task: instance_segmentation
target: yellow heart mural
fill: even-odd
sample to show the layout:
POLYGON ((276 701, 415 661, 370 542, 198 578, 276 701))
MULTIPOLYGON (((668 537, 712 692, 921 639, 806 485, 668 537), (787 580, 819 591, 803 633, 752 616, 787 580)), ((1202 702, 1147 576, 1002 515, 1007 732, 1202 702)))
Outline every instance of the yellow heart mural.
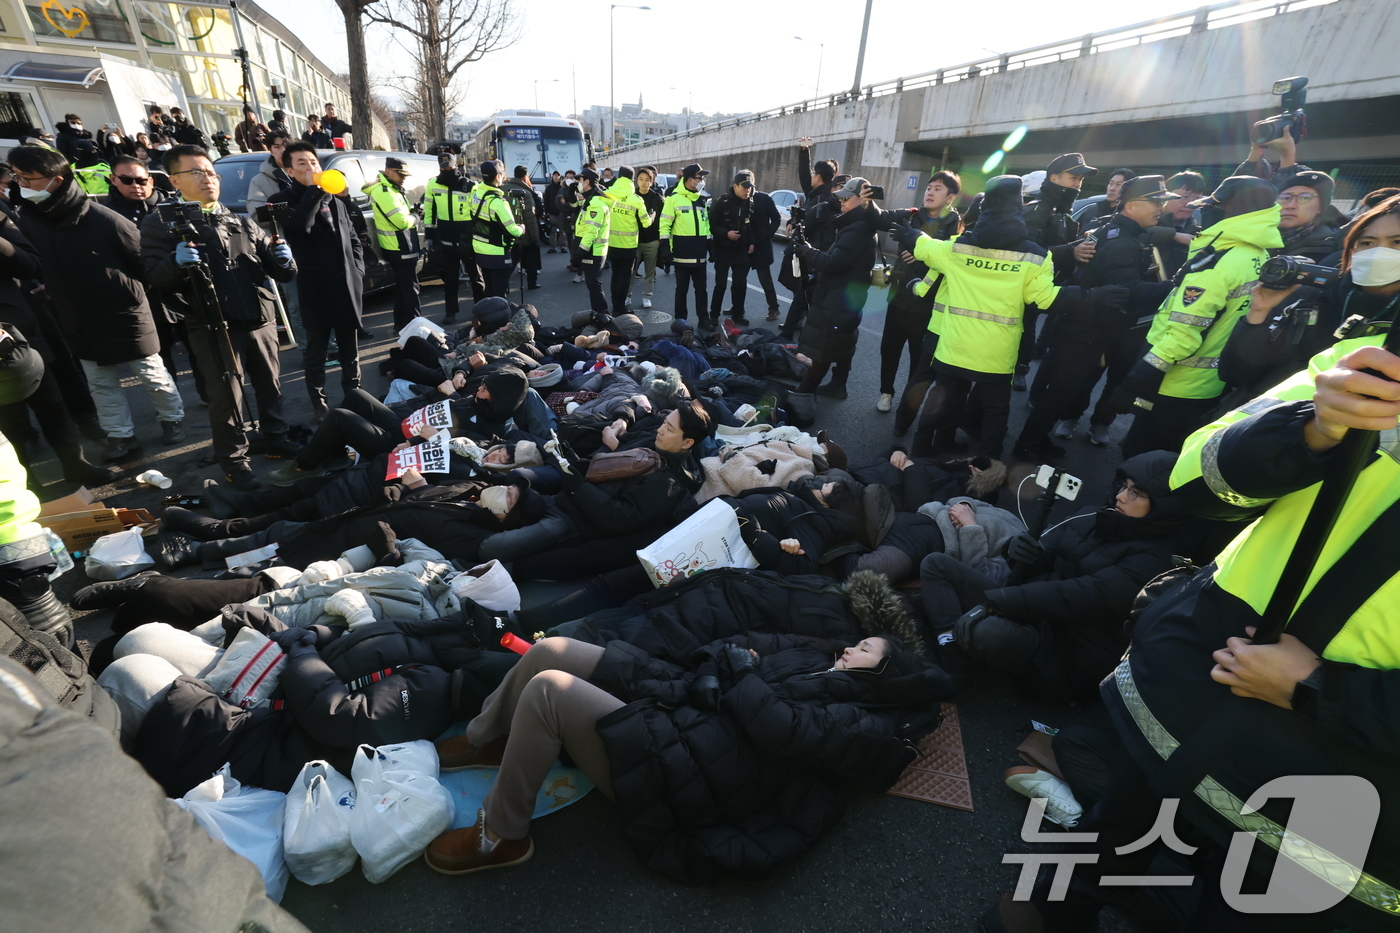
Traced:
POLYGON ((64 8, 60 0, 44 0, 40 8, 46 21, 61 33, 70 38, 74 38, 90 27, 90 21, 87 13, 80 7, 64 8), (61 21, 56 21, 50 13, 56 13, 61 17, 61 21))

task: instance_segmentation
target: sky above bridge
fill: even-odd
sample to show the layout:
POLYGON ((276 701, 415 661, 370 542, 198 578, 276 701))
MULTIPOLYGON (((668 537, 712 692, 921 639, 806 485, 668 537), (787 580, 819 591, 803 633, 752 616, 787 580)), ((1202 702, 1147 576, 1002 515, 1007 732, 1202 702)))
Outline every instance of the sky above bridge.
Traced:
MULTIPOLYGON (((820 93, 829 94, 852 86, 864 7, 858 0, 811 0, 797 5, 766 0, 713 0, 699 5, 668 0, 642 0, 652 10, 616 9, 616 100, 619 106, 642 95, 647 107, 664 112, 728 113, 761 110, 815 96, 820 55, 820 93)), ((1069 7, 1033 0, 903 2, 875 0, 862 84, 872 83, 1179 13, 1200 6, 1187 0, 1081 0, 1069 7)), ((524 21, 520 42, 465 68, 463 117, 486 116, 498 109, 537 106, 564 113, 609 101, 608 3, 582 0, 516 0, 524 21)), ((339 71, 346 67, 343 19, 333 0, 260 0, 261 5, 295 32, 326 64, 339 71)), ((390 39, 386 27, 374 26, 367 36, 372 81, 382 85, 413 72, 413 58, 390 39)))

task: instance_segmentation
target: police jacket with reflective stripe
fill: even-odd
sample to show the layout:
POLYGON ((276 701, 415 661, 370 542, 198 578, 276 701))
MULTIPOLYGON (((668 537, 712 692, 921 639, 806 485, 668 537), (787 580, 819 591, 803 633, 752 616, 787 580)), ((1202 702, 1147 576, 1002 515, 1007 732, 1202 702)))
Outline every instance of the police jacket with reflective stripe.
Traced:
POLYGON ((682 183, 667 197, 659 224, 661 240, 669 244, 675 261, 687 263, 704 262, 708 259, 710 223, 707 207, 708 197, 698 192, 690 192, 682 183))
POLYGON ((1281 209, 1272 207, 1226 219, 1200 232, 1193 241, 1184 274, 1160 307, 1148 335, 1149 350, 1144 359, 1166 374, 1159 390, 1162 395, 1190 399, 1217 398, 1225 388, 1217 373, 1219 355, 1237 320, 1247 312, 1250 292, 1257 282, 1259 269, 1269 256, 1268 249, 1283 246, 1277 227, 1281 209), (1199 271, 1190 271, 1207 246, 1224 255, 1199 271))
POLYGON ((470 239, 471 195, 474 182, 452 171, 441 173, 425 185, 423 220, 428 236, 443 243, 454 244, 470 239))
POLYGON ((375 180, 365 185, 362 190, 371 200, 378 243, 382 250, 407 254, 415 254, 420 250, 415 218, 403 189, 392 182, 381 172, 375 180))

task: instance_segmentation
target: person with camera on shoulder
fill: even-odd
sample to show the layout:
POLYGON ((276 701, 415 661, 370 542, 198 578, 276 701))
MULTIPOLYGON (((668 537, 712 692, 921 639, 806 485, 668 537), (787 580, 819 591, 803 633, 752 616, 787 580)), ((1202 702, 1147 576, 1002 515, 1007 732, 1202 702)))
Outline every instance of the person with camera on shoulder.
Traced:
POLYGON ((175 445, 184 439, 184 407, 174 380, 159 355, 159 340, 143 283, 141 240, 135 224, 89 197, 78 184, 68 160, 55 150, 36 147, 16 147, 9 154, 19 192, 17 225, 40 254, 45 292, 53 302, 70 348, 81 362, 107 441, 106 460, 116 461, 130 458, 142 447, 122 387, 121 365, 126 364, 143 384, 158 414, 164 444, 175 445))
POLYGON ((282 151, 282 162, 291 186, 269 198, 269 206, 286 205, 287 212, 280 223, 306 288, 301 296, 301 311, 306 330, 306 347, 303 357, 306 386, 316 421, 322 420, 329 411, 325 391, 325 366, 332 333, 338 346, 343 395, 360 385, 358 334, 361 325, 364 264, 363 246, 349 217, 352 206, 316 185, 322 170, 313 144, 300 141, 288 143, 282 151))
POLYGON ((219 202, 221 180, 205 149, 181 144, 167 152, 164 164, 184 203, 167 205, 142 221, 140 242, 147 282, 170 300, 182 305, 199 366, 210 391, 209 412, 213 449, 230 485, 246 491, 259 487, 248 460, 248 440, 244 427, 242 385, 226 378, 220 337, 211 328, 211 317, 221 314, 233 351, 254 387, 265 455, 274 458, 292 457, 301 448, 287 438, 287 424, 283 416, 273 280, 290 281, 298 271, 290 246, 267 236, 251 219, 233 213, 219 202), (206 302, 191 277, 190 267, 204 266, 218 302, 206 302), (177 226, 187 222, 194 227, 195 242, 183 240, 177 226))

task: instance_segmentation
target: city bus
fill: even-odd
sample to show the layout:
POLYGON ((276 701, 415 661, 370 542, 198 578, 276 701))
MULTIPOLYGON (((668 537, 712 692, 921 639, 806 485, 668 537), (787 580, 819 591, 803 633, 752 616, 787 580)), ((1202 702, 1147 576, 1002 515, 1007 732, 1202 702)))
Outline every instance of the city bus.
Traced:
POLYGON ((580 170, 587 160, 588 150, 583 129, 578 121, 564 118, 555 112, 536 110, 502 110, 493 115, 464 147, 463 161, 472 172, 478 164, 489 159, 497 159, 503 163, 508 178, 518 164, 526 166, 535 185, 542 186, 549 183, 552 171, 580 170))

